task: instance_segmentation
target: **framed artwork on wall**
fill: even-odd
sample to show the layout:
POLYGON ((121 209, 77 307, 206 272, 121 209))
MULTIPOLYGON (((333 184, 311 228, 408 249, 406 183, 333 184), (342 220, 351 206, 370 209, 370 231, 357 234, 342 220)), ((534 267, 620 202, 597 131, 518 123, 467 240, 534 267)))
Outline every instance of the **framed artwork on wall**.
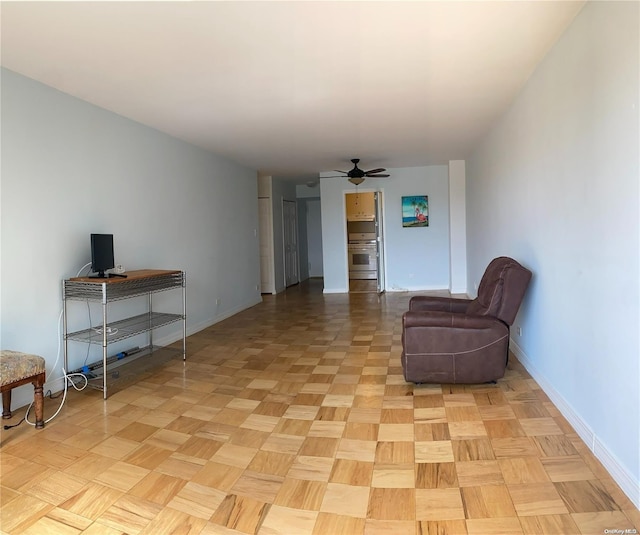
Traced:
POLYGON ((428 196, 424 195, 418 196, 402 196, 402 227, 429 227, 428 202, 428 196))

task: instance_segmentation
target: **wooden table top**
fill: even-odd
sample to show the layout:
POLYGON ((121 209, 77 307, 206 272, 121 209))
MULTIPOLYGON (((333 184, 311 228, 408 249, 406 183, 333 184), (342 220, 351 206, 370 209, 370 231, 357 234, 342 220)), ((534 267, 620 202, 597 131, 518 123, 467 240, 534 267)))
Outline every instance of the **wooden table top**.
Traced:
POLYGON ((122 277, 96 278, 97 277, 78 277, 70 278, 71 281, 93 283, 106 283, 110 284, 117 283, 157 276, 181 273, 181 270, 168 270, 146 269, 142 269, 140 270, 136 270, 125 272, 126 278, 122 277))

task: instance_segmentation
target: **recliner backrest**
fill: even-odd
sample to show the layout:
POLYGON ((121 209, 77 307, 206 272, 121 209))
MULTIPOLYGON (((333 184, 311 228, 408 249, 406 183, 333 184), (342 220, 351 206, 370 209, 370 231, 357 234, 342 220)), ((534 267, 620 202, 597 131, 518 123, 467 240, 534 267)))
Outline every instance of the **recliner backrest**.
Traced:
POLYGON ((491 261, 486 269, 479 285, 477 298, 470 303, 467 309, 467 314, 476 315, 487 315, 495 317, 507 324, 512 325, 532 275, 530 271, 509 257, 498 257, 491 261))

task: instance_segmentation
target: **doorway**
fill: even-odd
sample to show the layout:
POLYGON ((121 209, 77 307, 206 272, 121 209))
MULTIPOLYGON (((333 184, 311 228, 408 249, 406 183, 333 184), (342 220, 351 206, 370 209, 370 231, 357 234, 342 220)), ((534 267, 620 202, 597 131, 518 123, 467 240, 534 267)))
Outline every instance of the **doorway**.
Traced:
POLYGON ((347 255, 349 274, 349 292, 358 293, 382 293, 385 288, 383 247, 382 202, 382 192, 357 192, 357 193, 345 193, 347 245, 347 255))
POLYGON ((295 201, 283 200, 283 239, 284 261, 285 288, 299 283, 300 279, 299 274, 298 245, 297 220, 297 206, 295 201))

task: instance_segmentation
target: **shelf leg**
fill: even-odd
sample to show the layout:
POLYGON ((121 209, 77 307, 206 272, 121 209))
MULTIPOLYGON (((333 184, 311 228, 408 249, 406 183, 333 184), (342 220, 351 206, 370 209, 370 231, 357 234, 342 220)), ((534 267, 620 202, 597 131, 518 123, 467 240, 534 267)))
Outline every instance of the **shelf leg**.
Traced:
POLYGON ((107 355, 108 339, 107 326, 108 325, 107 318, 107 308, 106 285, 104 282, 103 284, 102 312, 103 318, 103 324, 102 331, 103 339, 102 343, 103 357, 103 399, 106 400, 107 398, 107 377, 108 373, 107 366, 107 355))
POLYGON ((150 353, 153 353, 153 329, 151 328, 152 316, 152 294, 151 291, 148 295, 148 323, 149 327, 148 331, 149 335, 149 343, 150 353))
POLYGON ((182 308, 183 308, 182 313, 183 335, 183 361, 186 361, 186 276, 184 272, 182 274, 182 295, 183 299, 182 308))
MULTIPOLYGON (((68 331, 67 318, 67 306, 65 289, 65 285, 64 280, 62 284, 63 314, 63 333, 64 337, 63 354, 64 372, 66 375, 69 371, 68 366, 68 340, 67 335, 68 331)), ((66 383, 66 377, 65 380, 66 383)))

